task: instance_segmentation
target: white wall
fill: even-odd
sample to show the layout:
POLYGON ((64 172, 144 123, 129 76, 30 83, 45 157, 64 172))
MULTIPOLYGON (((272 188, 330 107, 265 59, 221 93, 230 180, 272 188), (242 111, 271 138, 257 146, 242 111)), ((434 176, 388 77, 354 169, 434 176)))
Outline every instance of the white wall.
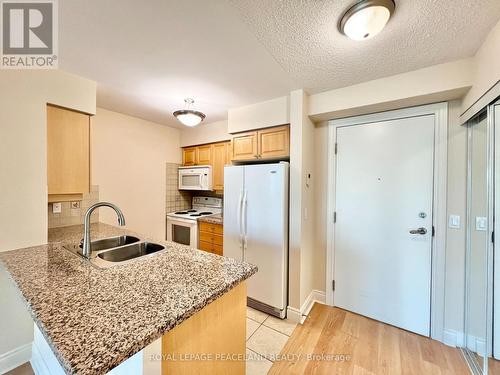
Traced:
MULTIPOLYGON (((58 71, 5 71, 0 71, 0 139, 2 143, 0 149, 0 251, 47 243, 47 182, 46 149, 46 104, 50 103, 89 113, 95 113, 96 91, 95 82, 58 71)), ((0 275, 0 355, 31 342, 33 334, 33 323, 12 284, 6 281, 5 275, 0 275)))
POLYGON ((219 121, 205 124, 201 123, 199 126, 193 127, 185 127, 181 129, 180 142, 181 147, 183 147, 230 140, 231 136, 228 132, 228 123, 226 119, 222 121, 219 121))
POLYGON ((472 87, 465 97, 462 104, 462 113, 466 110, 484 94, 489 89, 500 80, 500 20, 490 32, 483 44, 475 55, 473 69, 473 85, 472 87))
MULTIPOLYGON (((122 210, 126 219, 127 228, 153 238, 164 239, 166 223, 165 215, 166 199, 166 162, 181 163, 180 144, 180 130, 100 108, 98 108, 96 116, 92 118, 92 184, 99 185, 99 195, 101 201, 110 201, 118 205, 122 210)), ((116 214, 111 209, 101 208, 99 213, 100 221, 109 224, 116 225, 117 221, 116 214)))
POLYGON ((284 96, 266 101, 228 110, 228 133, 234 133, 279 125, 288 124, 290 121, 290 105, 288 96, 284 96))

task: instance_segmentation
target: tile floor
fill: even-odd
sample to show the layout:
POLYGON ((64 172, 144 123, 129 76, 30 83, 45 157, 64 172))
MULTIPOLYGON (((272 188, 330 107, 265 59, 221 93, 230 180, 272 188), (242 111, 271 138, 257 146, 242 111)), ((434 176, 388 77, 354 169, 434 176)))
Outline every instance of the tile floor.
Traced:
POLYGON ((247 306, 247 352, 246 375, 263 375, 267 374, 273 363, 274 357, 279 354, 285 345, 297 324, 293 323, 288 320, 282 320, 251 308, 247 306))

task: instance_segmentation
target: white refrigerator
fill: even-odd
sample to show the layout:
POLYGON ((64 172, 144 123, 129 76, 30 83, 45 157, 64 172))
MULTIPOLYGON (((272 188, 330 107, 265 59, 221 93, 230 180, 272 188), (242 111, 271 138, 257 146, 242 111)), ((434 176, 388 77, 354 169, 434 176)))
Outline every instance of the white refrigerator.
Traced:
POLYGON ((258 272, 247 281, 248 291, 248 305, 265 312, 282 318, 286 317, 287 295, 288 260, 288 205, 289 165, 286 161, 281 163, 231 166, 226 166, 224 172, 224 255, 233 258, 247 262, 258 266, 258 272))

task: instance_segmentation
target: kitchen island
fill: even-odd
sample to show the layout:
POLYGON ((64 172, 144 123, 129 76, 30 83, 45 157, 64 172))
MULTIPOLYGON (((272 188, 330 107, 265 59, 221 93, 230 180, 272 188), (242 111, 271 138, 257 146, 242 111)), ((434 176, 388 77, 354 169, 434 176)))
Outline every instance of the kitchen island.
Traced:
MULTIPOLYGON (((244 280, 258 271, 255 266, 193 249, 172 242, 154 241, 165 246, 165 250, 105 269, 99 269, 80 257, 65 249, 64 245, 77 243, 82 239, 83 225, 49 230, 49 244, 1 253, 0 260, 19 289, 35 322, 35 345, 38 332, 49 346, 62 370, 68 374, 104 374, 120 365, 126 365, 127 361, 142 362, 143 374, 208 373, 244 374, 246 287, 244 280), (143 349, 160 342, 160 351, 151 356, 143 355, 143 349)), ((105 224, 91 224, 92 239, 129 234, 145 239, 143 236, 105 224)), ((38 349, 34 344, 33 366, 37 372, 36 353, 38 349)))

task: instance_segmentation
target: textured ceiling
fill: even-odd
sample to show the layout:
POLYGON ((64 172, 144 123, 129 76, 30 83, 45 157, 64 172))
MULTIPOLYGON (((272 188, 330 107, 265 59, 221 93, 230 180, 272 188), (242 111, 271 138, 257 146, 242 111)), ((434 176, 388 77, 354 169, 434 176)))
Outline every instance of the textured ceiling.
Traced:
POLYGON ((172 115, 173 111, 184 107, 184 98, 191 97, 195 99, 195 108, 206 113, 206 123, 227 118, 227 109, 284 95, 296 86, 285 72, 242 22, 237 13, 225 0, 184 0, 180 1, 152 0, 145 1, 129 0, 59 0, 59 66, 63 70, 97 81, 98 87, 97 99, 98 106, 168 125, 183 127, 172 115))
POLYGON ((241 18, 294 81, 311 93, 342 87, 462 58, 473 56, 484 40, 487 34, 500 18, 500 0, 396 0, 396 12, 384 30, 372 39, 360 42, 353 41, 340 34, 337 28, 338 20, 355 0, 298 0, 294 1, 272 0, 228 0, 238 11, 241 18))
POLYGON ((294 88, 304 88, 312 93, 350 85, 473 55, 500 16, 500 0, 396 0, 396 14, 381 34, 364 42, 352 42, 337 31, 338 19, 354 0, 92 0, 59 0, 59 63, 60 69, 98 81, 98 106, 172 126, 180 126, 172 115, 173 111, 184 107, 184 97, 195 98, 195 108, 207 114, 206 123, 227 118, 227 109, 286 95, 294 88))

